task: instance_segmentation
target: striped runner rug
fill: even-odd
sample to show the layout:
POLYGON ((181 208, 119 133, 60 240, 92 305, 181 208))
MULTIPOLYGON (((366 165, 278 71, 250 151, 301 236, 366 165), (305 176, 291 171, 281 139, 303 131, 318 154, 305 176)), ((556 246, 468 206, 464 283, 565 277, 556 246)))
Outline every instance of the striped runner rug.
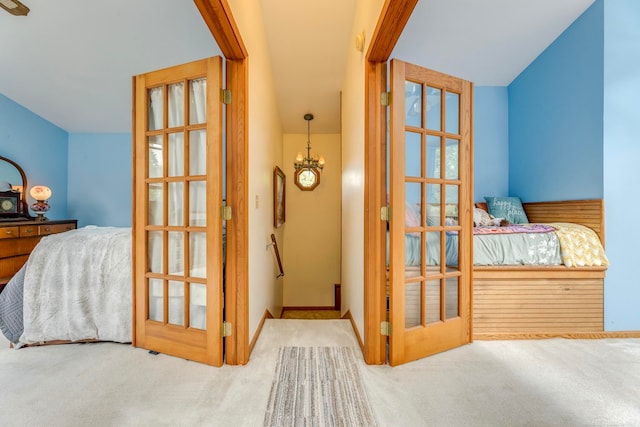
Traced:
POLYGON ((280 349, 264 421, 264 426, 272 427, 289 426, 377 426, 376 422, 359 374, 355 356, 351 347, 282 347, 280 349))

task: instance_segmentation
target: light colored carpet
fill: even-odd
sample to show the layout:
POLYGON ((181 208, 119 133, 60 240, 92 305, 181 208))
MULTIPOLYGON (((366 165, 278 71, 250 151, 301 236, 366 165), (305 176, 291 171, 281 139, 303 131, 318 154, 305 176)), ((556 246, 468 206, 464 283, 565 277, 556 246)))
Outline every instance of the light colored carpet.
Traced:
POLYGON ((339 319, 341 315, 340 311, 336 310, 290 310, 286 309, 282 314, 281 318, 286 319, 315 319, 319 320, 326 319, 339 319))
POLYGON ((301 426, 338 426, 342 427, 355 426, 375 426, 376 424, 368 399, 360 378, 358 366, 351 347, 281 347, 269 398, 269 402, 263 425, 276 427, 301 426))
POLYGON ((505 341, 481 341, 398 367, 365 365, 349 320, 296 320, 268 319, 247 366, 215 368, 165 355, 154 356, 128 345, 107 343, 62 345, 14 350, 0 338, 0 425, 23 426, 248 426, 263 426, 270 390, 280 347, 288 346, 312 347, 337 346, 353 347, 362 380, 378 426, 640 426, 640 339, 505 341))

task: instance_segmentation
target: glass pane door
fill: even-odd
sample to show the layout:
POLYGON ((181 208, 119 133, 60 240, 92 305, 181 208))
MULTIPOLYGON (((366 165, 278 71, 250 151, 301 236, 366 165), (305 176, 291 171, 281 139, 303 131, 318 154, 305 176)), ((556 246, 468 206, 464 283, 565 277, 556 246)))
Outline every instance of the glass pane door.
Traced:
POLYGON ((154 350, 216 365, 222 364, 222 346, 219 334, 222 321, 222 221, 220 216, 222 171, 221 106, 219 102, 207 102, 207 98, 219 99, 222 63, 220 58, 212 58, 141 75, 136 77, 136 149, 135 198, 136 218, 134 222, 136 242, 135 276, 136 298, 136 344, 154 350))
POLYGON ((391 319, 393 332, 390 341, 396 344, 390 355, 391 364, 401 363, 451 347, 452 342, 445 335, 469 335, 468 320, 468 290, 470 266, 465 255, 468 251, 469 215, 461 216, 470 206, 469 156, 462 157, 461 152, 467 153, 470 146, 469 129, 469 111, 461 112, 470 105, 461 103, 461 98, 470 99, 470 83, 410 64, 392 60, 392 100, 390 184, 392 216, 390 231, 391 262, 391 319))

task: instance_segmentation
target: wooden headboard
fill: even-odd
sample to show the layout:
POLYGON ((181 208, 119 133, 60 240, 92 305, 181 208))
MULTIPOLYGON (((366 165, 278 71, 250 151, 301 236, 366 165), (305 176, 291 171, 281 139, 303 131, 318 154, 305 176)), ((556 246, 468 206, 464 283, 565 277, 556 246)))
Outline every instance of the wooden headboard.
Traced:
POLYGON ((590 200, 577 200, 542 202, 524 202, 522 203, 530 223, 567 222, 580 224, 590 228, 596 232, 604 246, 605 239, 604 226, 604 201, 601 199, 594 199, 590 200))

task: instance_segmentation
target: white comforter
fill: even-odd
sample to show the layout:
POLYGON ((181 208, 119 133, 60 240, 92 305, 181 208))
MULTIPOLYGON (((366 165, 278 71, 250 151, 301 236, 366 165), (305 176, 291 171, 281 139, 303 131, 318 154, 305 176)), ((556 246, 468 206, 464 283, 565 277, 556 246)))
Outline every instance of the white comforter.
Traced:
POLYGON ((97 227, 86 227, 79 229, 44 237, 32 252, 28 260, 24 284, 24 331, 20 339, 20 345, 56 340, 97 340, 123 342, 130 342, 132 338, 132 281, 131 228, 97 227))

